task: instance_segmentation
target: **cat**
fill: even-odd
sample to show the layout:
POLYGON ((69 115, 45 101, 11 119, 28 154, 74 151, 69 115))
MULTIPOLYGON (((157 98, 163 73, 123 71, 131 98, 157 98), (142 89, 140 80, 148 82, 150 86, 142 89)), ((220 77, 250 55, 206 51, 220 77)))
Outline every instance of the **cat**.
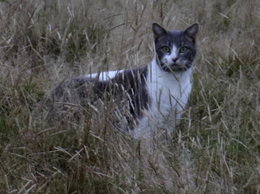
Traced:
POLYGON ((97 112, 101 111, 102 107, 107 105, 103 104, 108 99, 113 101, 116 106, 113 110, 117 121, 115 124, 119 130, 123 131, 137 139, 150 137, 159 131, 166 130, 168 134, 171 134, 182 115, 187 104, 192 88, 193 63, 196 55, 196 37, 198 30, 198 24, 196 23, 183 30, 176 30, 168 31, 158 24, 153 23, 152 28, 154 37, 155 53, 154 57, 150 64, 142 67, 89 74, 65 81, 52 90, 46 99, 49 115, 52 119, 59 109, 66 112, 66 105, 71 104, 77 105, 77 107, 82 107, 91 106, 97 112))

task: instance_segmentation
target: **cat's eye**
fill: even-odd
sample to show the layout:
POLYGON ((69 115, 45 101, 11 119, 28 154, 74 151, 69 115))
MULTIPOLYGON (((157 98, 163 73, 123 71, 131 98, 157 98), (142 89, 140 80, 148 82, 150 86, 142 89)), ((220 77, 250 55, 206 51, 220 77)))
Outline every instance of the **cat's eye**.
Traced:
POLYGON ((162 48, 161 46, 161 51, 165 53, 170 53, 171 51, 171 49, 167 46, 163 46, 162 48))
POLYGON ((182 53, 184 53, 188 51, 190 49, 187 47, 181 47, 179 52, 182 53))

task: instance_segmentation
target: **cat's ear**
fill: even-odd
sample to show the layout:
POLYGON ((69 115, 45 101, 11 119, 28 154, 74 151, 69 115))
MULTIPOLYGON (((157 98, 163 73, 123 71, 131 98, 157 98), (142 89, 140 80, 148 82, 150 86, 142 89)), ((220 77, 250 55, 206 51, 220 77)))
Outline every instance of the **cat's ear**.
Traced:
POLYGON ((162 36, 167 34, 167 31, 162 27, 158 24, 157 23, 153 23, 152 27, 154 35, 155 40, 162 36))
POLYGON ((199 25, 196 23, 187 28, 184 32, 185 36, 186 34, 187 36, 195 39, 197 33, 199 28, 199 25))

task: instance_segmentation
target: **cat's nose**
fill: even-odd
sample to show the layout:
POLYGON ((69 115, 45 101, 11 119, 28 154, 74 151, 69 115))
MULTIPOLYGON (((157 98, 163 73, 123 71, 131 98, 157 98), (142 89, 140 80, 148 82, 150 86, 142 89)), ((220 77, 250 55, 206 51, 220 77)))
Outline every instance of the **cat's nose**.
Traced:
POLYGON ((178 57, 174 57, 176 58, 172 58, 173 62, 176 62, 178 59, 178 57))

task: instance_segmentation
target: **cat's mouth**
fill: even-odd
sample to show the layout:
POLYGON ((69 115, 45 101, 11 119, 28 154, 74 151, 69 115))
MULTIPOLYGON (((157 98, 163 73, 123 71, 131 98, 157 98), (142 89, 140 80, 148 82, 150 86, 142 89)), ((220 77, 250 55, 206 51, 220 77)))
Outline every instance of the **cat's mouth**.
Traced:
POLYGON ((185 71, 191 67, 191 65, 187 64, 186 64, 173 63, 169 65, 165 64, 162 65, 163 70, 167 72, 176 72, 185 71))

